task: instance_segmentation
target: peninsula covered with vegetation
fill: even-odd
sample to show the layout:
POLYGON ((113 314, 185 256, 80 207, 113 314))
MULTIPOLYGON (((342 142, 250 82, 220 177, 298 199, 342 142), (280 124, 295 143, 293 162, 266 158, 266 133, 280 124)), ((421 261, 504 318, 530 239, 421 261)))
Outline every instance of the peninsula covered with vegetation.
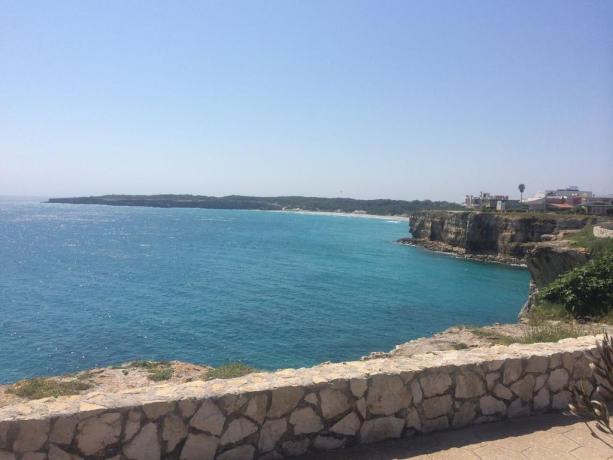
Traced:
POLYGON ((363 200, 348 198, 329 198, 294 196, 260 197, 233 195, 221 197, 194 195, 161 194, 163 195, 111 195, 67 198, 50 198, 48 203, 95 204, 122 206, 138 206, 172 208, 178 207, 187 208, 232 209, 259 210, 297 210, 327 212, 360 213, 379 215, 400 215, 425 210, 460 210, 465 209, 459 204, 445 201, 415 200, 411 201, 384 199, 363 200))

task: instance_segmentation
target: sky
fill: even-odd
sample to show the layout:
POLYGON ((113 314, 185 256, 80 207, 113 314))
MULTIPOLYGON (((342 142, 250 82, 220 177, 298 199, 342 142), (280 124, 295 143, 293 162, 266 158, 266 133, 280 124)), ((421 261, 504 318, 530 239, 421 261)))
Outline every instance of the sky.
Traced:
POLYGON ((525 183, 527 197, 540 190, 574 185, 600 193, 613 193, 613 1, 524 0, 276 1, 54 1, 0 0, 0 195, 26 195, 56 197, 123 193, 128 194, 187 193, 209 195, 298 195, 462 201, 465 194, 483 191, 516 196, 518 183, 525 183))

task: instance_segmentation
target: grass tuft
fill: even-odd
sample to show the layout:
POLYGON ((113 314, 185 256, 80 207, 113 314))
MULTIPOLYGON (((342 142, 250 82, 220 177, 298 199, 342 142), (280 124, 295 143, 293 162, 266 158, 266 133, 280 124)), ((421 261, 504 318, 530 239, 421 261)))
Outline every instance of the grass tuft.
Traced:
POLYGON ((169 380, 174 375, 174 370, 170 362, 166 361, 139 360, 129 363, 129 367, 142 369, 147 370, 148 378, 153 381, 160 381, 169 380))
POLYGON ((552 342, 556 342, 563 339, 570 338, 574 338, 587 335, 595 334, 598 332, 590 328, 585 327, 572 322, 543 322, 527 326, 522 336, 518 341, 525 344, 552 342))
POLYGON ((78 394, 82 391, 89 389, 92 385, 76 379, 64 381, 48 378, 39 377, 20 381, 8 388, 8 392, 27 399, 39 399, 49 397, 55 397, 78 394))
POLYGON ((246 375, 257 371, 257 369, 248 366, 239 362, 234 363, 230 363, 208 370, 205 376, 205 380, 222 379, 227 379, 234 378, 246 375))

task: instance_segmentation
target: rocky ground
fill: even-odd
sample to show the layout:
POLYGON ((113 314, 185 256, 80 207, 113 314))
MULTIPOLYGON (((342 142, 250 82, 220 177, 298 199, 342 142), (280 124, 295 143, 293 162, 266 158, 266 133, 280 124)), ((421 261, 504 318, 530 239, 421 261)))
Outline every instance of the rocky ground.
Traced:
MULTIPOLYGON (((0 407, 11 405, 29 399, 36 399, 41 394, 50 395, 111 393, 129 389, 146 387, 160 383, 182 383, 207 379, 213 368, 205 366, 176 361, 164 362, 137 361, 116 366, 98 368, 67 375, 23 381, 13 385, 0 385, 0 407)), ((535 326, 519 323, 517 324, 499 324, 483 327, 460 326, 454 327, 428 337, 419 338, 399 345, 389 352, 373 352, 361 360, 369 360, 383 358, 404 358, 419 354, 448 350, 460 350, 489 347, 525 341, 527 335, 534 332, 535 326)), ((564 334, 589 335, 600 333, 605 329, 613 336, 613 326, 593 323, 568 325, 568 323, 548 322, 547 331, 557 333, 556 324, 562 324, 564 334)))
POLYGON ((513 343, 535 340, 539 339, 536 333, 550 333, 554 334, 561 329, 566 333, 573 333, 579 335, 592 335, 599 334, 606 330, 609 334, 613 334, 613 326, 599 323, 564 323, 557 321, 550 321, 540 326, 536 326, 525 323, 497 324, 482 327, 460 326, 453 327, 429 337, 420 338, 398 345, 389 352, 374 352, 362 358, 362 360, 396 357, 409 357, 414 355, 447 350, 459 350, 477 348, 485 348, 497 345, 507 345, 513 343))
POLYGON ((411 246, 422 247, 429 250, 465 259, 493 263, 498 263, 521 267, 526 267, 525 261, 514 257, 497 254, 476 254, 468 253, 464 248, 448 244, 438 241, 433 241, 425 239, 409 238, 402 238, 397 241, 400 244, 411 246))
MULTIPOLYGON (((210 367, 175 361, 164 363, 145 361, 137 361, 116 366, 95 369, 54 377, 24 381, 32 392, 51 391, 61 391, 68 387, 80 394, 95 393, 111 393, 123 390, 159 384, 161 380, 165 383, 182 383, 197 380, 205 380, 210 367)), ((37 399, 33 398, 22 397, 14 393, 18 385, 0 385, 0 407, 10 405, 28 399, 37 399)))

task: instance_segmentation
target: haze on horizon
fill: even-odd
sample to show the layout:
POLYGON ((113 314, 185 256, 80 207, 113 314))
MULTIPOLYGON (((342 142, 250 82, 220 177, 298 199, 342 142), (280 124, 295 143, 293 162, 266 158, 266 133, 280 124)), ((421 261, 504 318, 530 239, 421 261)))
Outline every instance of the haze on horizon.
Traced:
POLYGON ((526 183, 526 197, 542 189, 575 185, 601 193, 613 192, 613 1, 523 1, 325 1, 289 2, 276 1, 95 2, 1 2, 0 22, 0 195, 72 196, 76 195, 186 193, 208 195, 298 195, 364 198, 424 199, 461 201, 465 194, 486 191, 517 196, 517 183, 526 183))

